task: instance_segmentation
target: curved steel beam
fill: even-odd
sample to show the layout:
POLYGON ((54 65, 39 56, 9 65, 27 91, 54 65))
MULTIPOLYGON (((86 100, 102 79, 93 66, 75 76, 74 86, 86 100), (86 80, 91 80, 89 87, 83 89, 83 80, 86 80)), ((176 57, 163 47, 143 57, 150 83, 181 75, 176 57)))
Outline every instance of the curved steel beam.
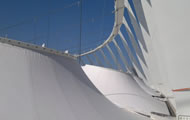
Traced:
POLYGON ((118 33, 123 22, 124 6, 125 8, 124 4, 124 0, 115 0, 115 20, 113 29, 110 35, 106 41, 105 42, 94 49, 87 52, 83 53, 80 55, 76 55, 76 57, 83 56, 89 54, 90 54, 97 51, 98 50, 102 48, 107 44, 113 40, 114 38, 118 33))

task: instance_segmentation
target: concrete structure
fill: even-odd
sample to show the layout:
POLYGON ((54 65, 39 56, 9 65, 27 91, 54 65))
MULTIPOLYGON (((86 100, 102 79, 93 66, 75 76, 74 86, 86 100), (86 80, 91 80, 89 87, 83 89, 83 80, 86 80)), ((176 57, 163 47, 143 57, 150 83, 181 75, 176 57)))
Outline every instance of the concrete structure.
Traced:
POLYGON ((190 92, 189 62, 190 56, 187 51, 190 51, 189 42, 189 32, 190 22, 189 9, 190 0, 158 0, 115 0, 115 20, 112 32, 105 42, 96 48, 82 53, 78 55, 71 55, 67 53, 43 47, 4 38, 0 38, 0 77, 0 94, 2 95, 0 101, 0 119, 10 120, 14 119, 19 120, 89 120, 143 120, 156 119, 160 120, 165 119, 169 120, 174 119, 190 119, 190 92), (76 62, 80 58, 82 67, 76 62), (93 66, 96 62, 98 66, 93 66))

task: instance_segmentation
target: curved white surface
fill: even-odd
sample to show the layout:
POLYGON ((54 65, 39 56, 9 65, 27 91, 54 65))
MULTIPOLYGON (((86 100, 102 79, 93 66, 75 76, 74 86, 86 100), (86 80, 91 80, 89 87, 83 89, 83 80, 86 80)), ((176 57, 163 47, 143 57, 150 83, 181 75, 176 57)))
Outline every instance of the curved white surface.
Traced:
POLYGON ((3 120, 145 120, 150 119, 124 110, 119 108, 113 104, 97 91, 97 90, 91 83, 85 75, 80 67, 77 62, 71 59, 64 57, 48 54, 44 54, 21 48, 5 44, 0 43, 0 108, 0 119, 3 120))
MULTIPOLYGON (((190 55, 189 53, 190 49, 189 44, 190 46, 190 30, 189 32, 190 24, 190 13, 189 15, 190 7, 189 8, 190 0, 182 0, 184 1, 176 0, 151 0, 151 6, 146 3, 148 2, 142 2, 142 6, 145 14, 144 14, 147 21, 147 24, 150 31, 150 37, 144 31, 144 35, 146 43, 149 48, 149 53, 146 58, 151 72, 150 74, 152 82, 164 93, 168 96, 172 96, 171 90, 169 91, 165 90, 168 88, 172 88, 174 90, 179 89, 190 88, 190 69, 189 71, 190 65, 190 55)), ((176 104, 176 110, 178 115, 190 115, 190 91, 183 91, 179 92, 174 92, 174 96, 176 104)), ((140 0, 134 0, 138 4, 140 0)))
POLYGON ((160 113, 167 114, 169 115, 168 109, 165 103, 157 100, 153 98, 142 89, 141 88, 135 80, 129 75, 110 69, 90 65, 86 65, 82 67, 85 72, 89 78, 100 91, 111 101, 117 105, 122 108, 128 109, 145 114, 150 115, 151 115, 151 112, 155 112, 160 113))

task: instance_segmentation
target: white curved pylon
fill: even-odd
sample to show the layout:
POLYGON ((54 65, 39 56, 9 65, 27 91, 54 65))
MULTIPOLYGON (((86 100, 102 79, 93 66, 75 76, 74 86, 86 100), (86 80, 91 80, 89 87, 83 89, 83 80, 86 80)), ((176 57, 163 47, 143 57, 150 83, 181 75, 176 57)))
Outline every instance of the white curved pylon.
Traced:
POLYGON ((0 64, 0 119, 3 120, 149 120, 149 118, 144 117, 119 108, 113 104, 102 95, 94 86, 88 79, 77 62, 76 60, 66 57, 50 53, 35 50, 35 51, 27 49, 6 44, 0 42, 0 57, 1 55, 0 64))

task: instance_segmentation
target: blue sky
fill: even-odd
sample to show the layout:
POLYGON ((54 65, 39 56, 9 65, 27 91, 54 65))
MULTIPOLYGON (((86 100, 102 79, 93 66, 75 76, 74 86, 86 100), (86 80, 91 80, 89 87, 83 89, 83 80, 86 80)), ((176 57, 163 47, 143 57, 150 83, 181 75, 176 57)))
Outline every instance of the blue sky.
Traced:
MULTIPOLYGON (((1 0, 0 9, 0 14, 1 18, 0 25, 0 36, 22 41, 31 43, 39 45, 46 44, 46 47, 48 47, 62 51, 69 50, 69 53, 74 53, 78 54, 80 47, 80 0, 26 0, 1 0)), ((102 43, 107 39, 111 32, 114 24, 114 0, 82 0, 82 47, 82 52, 87 51, 96 47, 102 43)), ((124 64, 119 55, 113 43, 110 43, 110 46, 117 58, 123 70, 126 71, 124 64)), ((128 43, 133 55, 137 58, 134 50, 127 34, 124 26, 122 26, 121 30, 124 34, 125 38, 128 43)), ((132 65, 130 60, 123 46, 119 37, 115 37, 122 50, 126 60, 132 65)), ((117 68, 108 51, 103 47, 104 52, 111 63, 116 70, 117 68)), ((136 36, 128 15, 126 9, 124 15, 136 39, 136 36)), ((104 65, 106 64, 102 56, 99 51, 95 52, 104 65)), ((94 56, 90 55, 89 57, 93 60, 96 65, 98 65, 97 61, 95 61, 94 56)), ((82 58, 85 63, 90 63, 86 58, 82 58)), ((133 11, 135 11, 131 0, 129 0, 132 6, 133 11)))
MULTIPOLYGON (((1 22, 0 23, 0 36, 7 36, 10 38, 40 45, 43 43, 48 43, 48 47, 60 50, 64 50, 69 49, 73 53, 79 51, 80 25, 80 5, 79 0, 26 0, 1 0, 0 9, 1 22)), ((109 35, 111 33, 114 21, 114 15, 112 12, 114 9, 114 0, 83 0, 82 7, 83 5, 82 28, 82 50, 88 50, 102 43, 109 35)))

